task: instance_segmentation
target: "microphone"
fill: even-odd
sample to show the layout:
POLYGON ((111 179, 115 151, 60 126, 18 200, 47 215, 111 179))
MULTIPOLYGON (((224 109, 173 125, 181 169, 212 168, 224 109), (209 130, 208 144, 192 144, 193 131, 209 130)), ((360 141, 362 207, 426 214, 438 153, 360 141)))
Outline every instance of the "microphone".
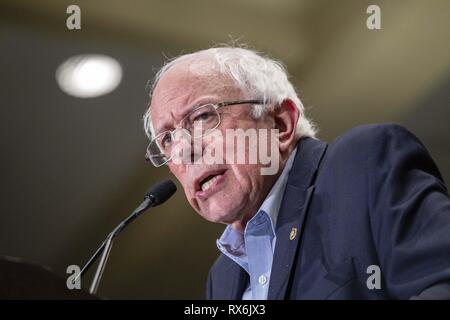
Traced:
POLYGON ((156 205, 160 205, 166 201, 176 192, 177 188, 175 184, 169 179, 166 179, 154 185, 145 193, 145 198, 151 198, 155 201, 156 205))
POLYGON ((177 189, 175 184, 169 179, 164 180, 155 184, 145 193, 144 197, 144 201, 138 206, 128 218, 123 221, 112 231, 108 237, 115 238, 129 223, 135 219, 142 213, 146 210, 151 207, 158 206, 166 201, 175 193, 177 189))
POLYGON ((85 273, 96 260, 103 251, 103 253, 89 291, 92 295, 96 293, 102 275, 112 246, 112 242, 124 228, 141 214, 149 208, 157 206, 168 200, 177 190, 176 185, 170 179, 166 179, 153 185, 144 195, 144 201, 132 212, 130 216, 121 222, 107 237, 97 250, 88 261, 74 280, 74 282, 85 273))

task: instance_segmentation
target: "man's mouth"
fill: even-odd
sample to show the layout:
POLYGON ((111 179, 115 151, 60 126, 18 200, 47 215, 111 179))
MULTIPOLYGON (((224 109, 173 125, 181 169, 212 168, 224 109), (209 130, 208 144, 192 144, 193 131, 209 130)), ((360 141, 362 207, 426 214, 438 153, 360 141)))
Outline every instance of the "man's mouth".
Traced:
POLYGON ((202 191, 205 191, 211 188, 217 181, 220 177, 222 175, 210 175, 201 182, 200 185, 202 191))
POLYGON ((222 171, 211 173, 205 174, 205 176, 199 179, 196 189, 198 197, 199 195, 201 198, 205 198, 214 192, 215 186, 219 185, 223 180, 226 170, 220 170, 222 171))

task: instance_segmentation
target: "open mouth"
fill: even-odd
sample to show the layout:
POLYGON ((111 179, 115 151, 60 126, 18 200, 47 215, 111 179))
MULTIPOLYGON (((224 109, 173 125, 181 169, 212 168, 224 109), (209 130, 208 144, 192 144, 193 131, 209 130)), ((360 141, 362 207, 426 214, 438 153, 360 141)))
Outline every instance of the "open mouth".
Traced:
POLYGON ((211 175, 204 179, 200 182, 200 186, 202 191, 206 191, 212 187, 217 181, 220 177, 221 175, 219 174, 215 174, 217 175, 211 175))
POLYGON ((220 183, 226 170, 223 170, 218 172, 207 174, 203 179, 202 177, 197 186, 197 191, 198 191, 204 195, 206 195, 207 191, 212 191, 214 187, 215 186, 220 183))

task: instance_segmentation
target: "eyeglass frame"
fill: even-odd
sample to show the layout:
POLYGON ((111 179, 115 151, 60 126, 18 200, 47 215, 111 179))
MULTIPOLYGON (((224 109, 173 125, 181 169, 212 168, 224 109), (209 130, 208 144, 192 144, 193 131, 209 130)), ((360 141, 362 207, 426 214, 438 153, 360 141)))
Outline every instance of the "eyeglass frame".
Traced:
MULTIPOLYGON (((150 142, 147 147, 145 156, 146 160, 151 162, 155 167, 160 167, 167 164, 170 160, 171 161, 174 155, 170 155, 164 163, 157 165, 150 159, 149 153, 150 145, 155 142, 158 147, 161 151, 158 141, 156 141, 157 137, 166 132, 170 132, 170 133, 173 138, 175 131, 181 129, 192 137, 191 131, 181 126, 181 125, 191 114, 200 109, 211 104, 217 113, 219 120, 217 124, 212 128, 208 130, 211 131, 219 127, 221 123, 221 115, 217 110, 224 107, 233 105, 252 104, 264 105, 268 103, 263 100, 253 100, 238 100, 226 101, 218 103, 206 103, 201 105, 194 108, 185 115, 178 124, 179 125, 170 130, 165 130, 155 135, 150 142)), ((202 134, 202 137, 206 136, 208 134, 202 134)), ((162 152, 165 157, 168 157, 162 152)))

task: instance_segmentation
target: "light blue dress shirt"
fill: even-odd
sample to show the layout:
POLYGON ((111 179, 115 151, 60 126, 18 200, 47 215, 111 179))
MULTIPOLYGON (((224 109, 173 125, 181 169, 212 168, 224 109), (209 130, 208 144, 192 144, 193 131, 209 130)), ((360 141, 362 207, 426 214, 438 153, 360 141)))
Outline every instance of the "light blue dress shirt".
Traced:
POLYGON ((235 262, 249 274, 250 282, 242 297, 243 300, 263 300, 267 299, 271 273, 273 257, 276 240, 275 228, 278 214, 290 171, 294 160, 297 149, 294 149, 290 155, 282 172, 256 214, 252 219, 248 221, 243 234, 228 225, 221 236, 216 242, 219 250, 235 262))

